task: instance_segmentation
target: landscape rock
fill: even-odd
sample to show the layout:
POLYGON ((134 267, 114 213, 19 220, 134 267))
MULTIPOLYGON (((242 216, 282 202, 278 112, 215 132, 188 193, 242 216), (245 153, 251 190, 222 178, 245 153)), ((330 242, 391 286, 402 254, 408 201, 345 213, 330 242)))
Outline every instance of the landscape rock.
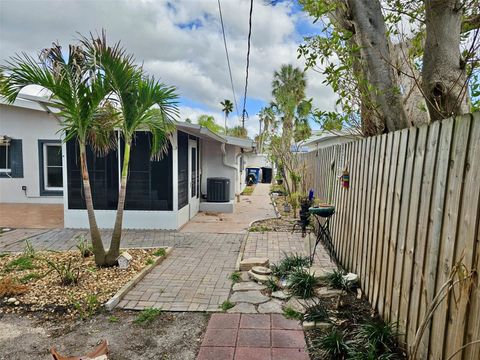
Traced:
POLYGON ((273 299, 273 300, 263 303, 258 306, 258 312, 267 314, 274 313, 283 313, 282 304, 282 302, 278 300, 273 299))
POLYGON ((243 313, 250 314, 257 313, 257 312, 254 305, 246 303, 238 303, 232 308, 228 310, 227 309, 227 313, 243 313))
POLYGON ((254 273, 258 275, 269 275, 271 274, 271 270, 269 268, 262 266, 255 266, 250 270, 254 273))
POLYGON ((247 281, 249 282, 244 282, 236 283, 234 284, 232 289, 234 292, 241 291, 259 290, 263 290, 266 289, 266 286, 256 283, 257 282, 247 281))
POLYGON ((250 270, 249 272, 248 270, 248 274, 250 278, 251 279, 258 282, 263 283, 261 284, 268 282, 268 281, 271 277, 272 276, 262 275, 257 274, 250 270))
POLYGON ((250 279, 247 271, 243 271, 239 273, 241 274, 240 275, 241 281, 250 281, 250 279))
POLYGON ((261 266, 268 267, 269 265, 269 259, 267 258, 260 258, 252 257, 254 258, 249 258, 241 260, 240 265, 240 271, 247 271, 251 270, 254 266, 261 266))
POLYGON ((328 298, 332 297, 339 296, 343 293, 343 291, 339 289, 334 289, 326 287, 321 287, 314 290, 317 297, 322 298, 328 298))
POLYGON ((358 275, 353 273, 349 273, 343 276, 343 281, 344 279, 345 284, 350 285, 356 284, 358 281, 358 275))
POLYGON ((291 296, 286 292, 282 290, 278 291, 272 292, 271 296, 274 298, 276 298, 282 300, 286 300, 290 298, 291 296))
POLYGON ((305 313, 305 308, 308 307, 313 306, 319 303, 319 299, 317 298, 305 299, 299 299, 295 297, 291 297, 288 302, 285 303, 284 308, 289 307, 296 311, 301 313, 305 313))
POLYGON ((124 252, 117 258, 118 264, 118 268, 121 269, 126 269, 130 266, 129 265, 133 258, 132 257, 128 252, 124 252))
POLYGON ((17 299, 13 297, 11 299, 10 297, 7 301, 8 304, 12 304, 18 301, 17 300, 17 299))
POLYGON ((326 330, 330 328, 331 326, 331 324, 327 322, 318 322, 311 321, 307 322, 303 322, 302 324, 303 330, 311 330, 315 329, 326 330))
POLYGON ((263 303, 269 300, 270 300, 270 298, 266 296, 265 296, 259 291, 241 291, 233 293, 233 294, 230 299, 231 302, 236 303, 241 303, 258 304, 263 303))

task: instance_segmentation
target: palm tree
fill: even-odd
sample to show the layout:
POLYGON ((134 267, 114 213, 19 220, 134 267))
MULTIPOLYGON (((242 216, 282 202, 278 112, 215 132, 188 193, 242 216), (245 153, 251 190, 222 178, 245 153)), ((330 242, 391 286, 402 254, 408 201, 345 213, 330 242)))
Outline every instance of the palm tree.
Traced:
POLYGON ((226 99, 222 102, 219 103, 223 106, 222 111, 225 115, 225 133, 227 133, 227 122, 228 116, 233 110, 233 104, 230 100, 226 99))
POLYGON ((227 134, 228 135, 241 138, 248 138, 248 132, 246 129, 239 125, 240 126, 231 127, 233 128, 228 129, 227 134))
POLYGON ((131 146, 137 130, 147 130, 152 134, 151 153, 152 158, 157 158, 162 156, 168 148, 169 137, 176 127, 174 122, 178 115, 177 98, 176 89, 159 82, 152 77, 146 77, 143 73, 142 69, 134 65, 133 56, 123 54, 122 61, 118 61, 112 49, 103 41, 89 42, 84 40, 90 57, 95 58, 105 75, 105 79, 112 89, 118 103, 120 120, 118 128, 124 141, 123 164, 121 174, 120 190, 118 200, 116 218, 109 249, 102 265, 111 266, 115 264, 119 255, 122 232, 122 227, 127 187, 127 181, 129 169, 131 146))
MULTIPOLYGON (((115 125, 115 116, 112 116, 111 107, 105 107, 112 89, 95 63, 90 62, 82 45, 70 45, 67 58, 62 52, 60 45, 54 43, 52 48, 43 50, 38 61, 26 54, 13 56, 2 68, 4 75, 1 86, 2 92, 8 102, 13 103, 22 89, 29 85, 39 85, 50 92, 51 106, 57 108, 64 136, 64 141, 76 140, 79 146, 82 181, 93 248, 97 264, 102 262, 105 252, 95 216, 86 155, 87 144, 100 151, 105 151, 114 146, 114 138, 112 129, 115 125)), ((112 60, 118 60, 122 54, 117 44, 111 50, 112 60)))
POLYGON ((211 131, 218 134, 221 134, 225 132, 225 130, 221 125, 217 124, 214 117, 204 114, 198 117, 197 122, 200 126, 207 128, 211 131))
POLYGON ((280 71, 275 71, 272 83, 272 94, 275 100, 276 106, 283 116, 282 122, 283 124, 283 136, 286 142, 292 143, 293 135, 294 120, 297 107, 305 97, 306 80, 304 72, 297 67, 295 68, 290 64, 286 65, 282 65, 280 71))
POLYGON ((270 129, 273 125, 275 121, 275 114, 272 106, 270 105, 271 106, 264 107, 260 110, 259 115, 260 121, 264 123, 264 128, 258 139, 259 141, 258 145, 259 149, 258 149, 261 154, 263 148, 263 144, 265 141, 267 136, 270 129))

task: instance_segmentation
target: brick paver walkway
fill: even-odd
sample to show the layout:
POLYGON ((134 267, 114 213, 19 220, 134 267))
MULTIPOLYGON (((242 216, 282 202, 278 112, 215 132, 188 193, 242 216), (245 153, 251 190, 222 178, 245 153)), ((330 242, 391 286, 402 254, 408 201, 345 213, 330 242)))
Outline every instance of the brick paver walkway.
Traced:
MULTIPOLYGON (((248 234, 242 259, 253 257, 265 257, 269 258, 271 264, 277 262, 282 258, 284 253, 288 254, 295 253, 303 255, 309 255, 308 246, 314 246, 315 242, 315 235, 311 233, 310 244, 308 237, 302 238, 301 233, 279 232, 253 232, 248 234)), ((331 261, 327 252, 320 243, 316 250, 313 268, 322 272, 336 269, 336 265, 331 261)))
POLYGON ((198 355, 197 360, 308 360, 309 357, 305 350, 306 346, 304 334, 298 321, 289 320, 278 314, 212 314, 198 355))
POLYGON ((137 285, 130 291, 120 303, 119 307, 138 310, 148 307, 155 307, 170 311, 219 311, 219 306, 228 298, 232 282, 227 278, 234 270, 241 243, 245 235, 237 234, 202 234, 182 234, 188 237, 189 242, 182 245, 177 245, 172 253, 137 285))

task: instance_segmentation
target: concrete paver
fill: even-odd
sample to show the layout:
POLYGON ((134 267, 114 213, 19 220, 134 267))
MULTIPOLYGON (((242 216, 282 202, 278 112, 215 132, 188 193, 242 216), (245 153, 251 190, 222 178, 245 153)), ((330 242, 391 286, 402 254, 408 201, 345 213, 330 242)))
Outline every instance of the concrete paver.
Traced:
POLYGON ((233 359, 237 360, 272 359, 306 360, 310 358, 305 350, 306 344, 301 326, 298 321, 280 320, 280 315, 241 314, 239 318, 232 318, 232 314, 216 314, 211 316, 197 359, 198 360, 233 359), (231 328, 225 329, 217 329, 218 325, 224 318, 231 328))

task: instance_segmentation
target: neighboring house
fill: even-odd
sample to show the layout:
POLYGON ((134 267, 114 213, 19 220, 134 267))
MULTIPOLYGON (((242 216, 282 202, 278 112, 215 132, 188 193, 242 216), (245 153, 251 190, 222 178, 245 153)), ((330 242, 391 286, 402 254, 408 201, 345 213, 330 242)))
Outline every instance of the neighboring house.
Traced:
POLYGON ((297 152, 308 152, 316 150, 330 146, 335 145, 346 143, 361 138, 360 135, 344 132, 317 131, 309 138, 292 145, 292 151, 297 152))
MULTIPOLYGON (((191 219, 198 211, 233 212, 236 194, 240 193, 245 185, 245 163, 243 154, 253 150, 253 140, 218 135, 199 125, 179 122, 171 137, 168 152, 160 159, 150 159, 150 132, 138 131, 132 147, 124 217, 124 228, 165 229, 178 229, 191 219), (229 199, 223 202, 206 202, 207 179, 211 177, 223 177, 228 179, 230 184, 229 199)), ((0 181, 0 202, 45 202, 44 197, 64 204, 64 225, 68 228, 88 228, 88 221, 82 187, 77 144, 74 140, 61 144, 58 131, 60 127, 57 119, 37 104, 47 104, 46 99, 28 97, 31 101, 28 116, 23 114, 23 108, 19 105, 27 100, 18 100, 14 105, 2 105, 0 135, 10 140, 8 159, 12 159, 12 169, 5 171, 0 181), (29 197, 20 190, 24 184, 28 187, 37 187, 37 197, 29 197), (23 173, 14 169, 22 162, 23 173), (31 160, 36 157, 37 163, 31 160)), ((96 155, 89 148, 87 154, 92 192, 98 225, 102 228, 113 228, 118 197, 122 160, 118 150, 111 151, 103 156, 96 155)), ((119 136, 117 148, 123 150, 123 143, 119 136)))

